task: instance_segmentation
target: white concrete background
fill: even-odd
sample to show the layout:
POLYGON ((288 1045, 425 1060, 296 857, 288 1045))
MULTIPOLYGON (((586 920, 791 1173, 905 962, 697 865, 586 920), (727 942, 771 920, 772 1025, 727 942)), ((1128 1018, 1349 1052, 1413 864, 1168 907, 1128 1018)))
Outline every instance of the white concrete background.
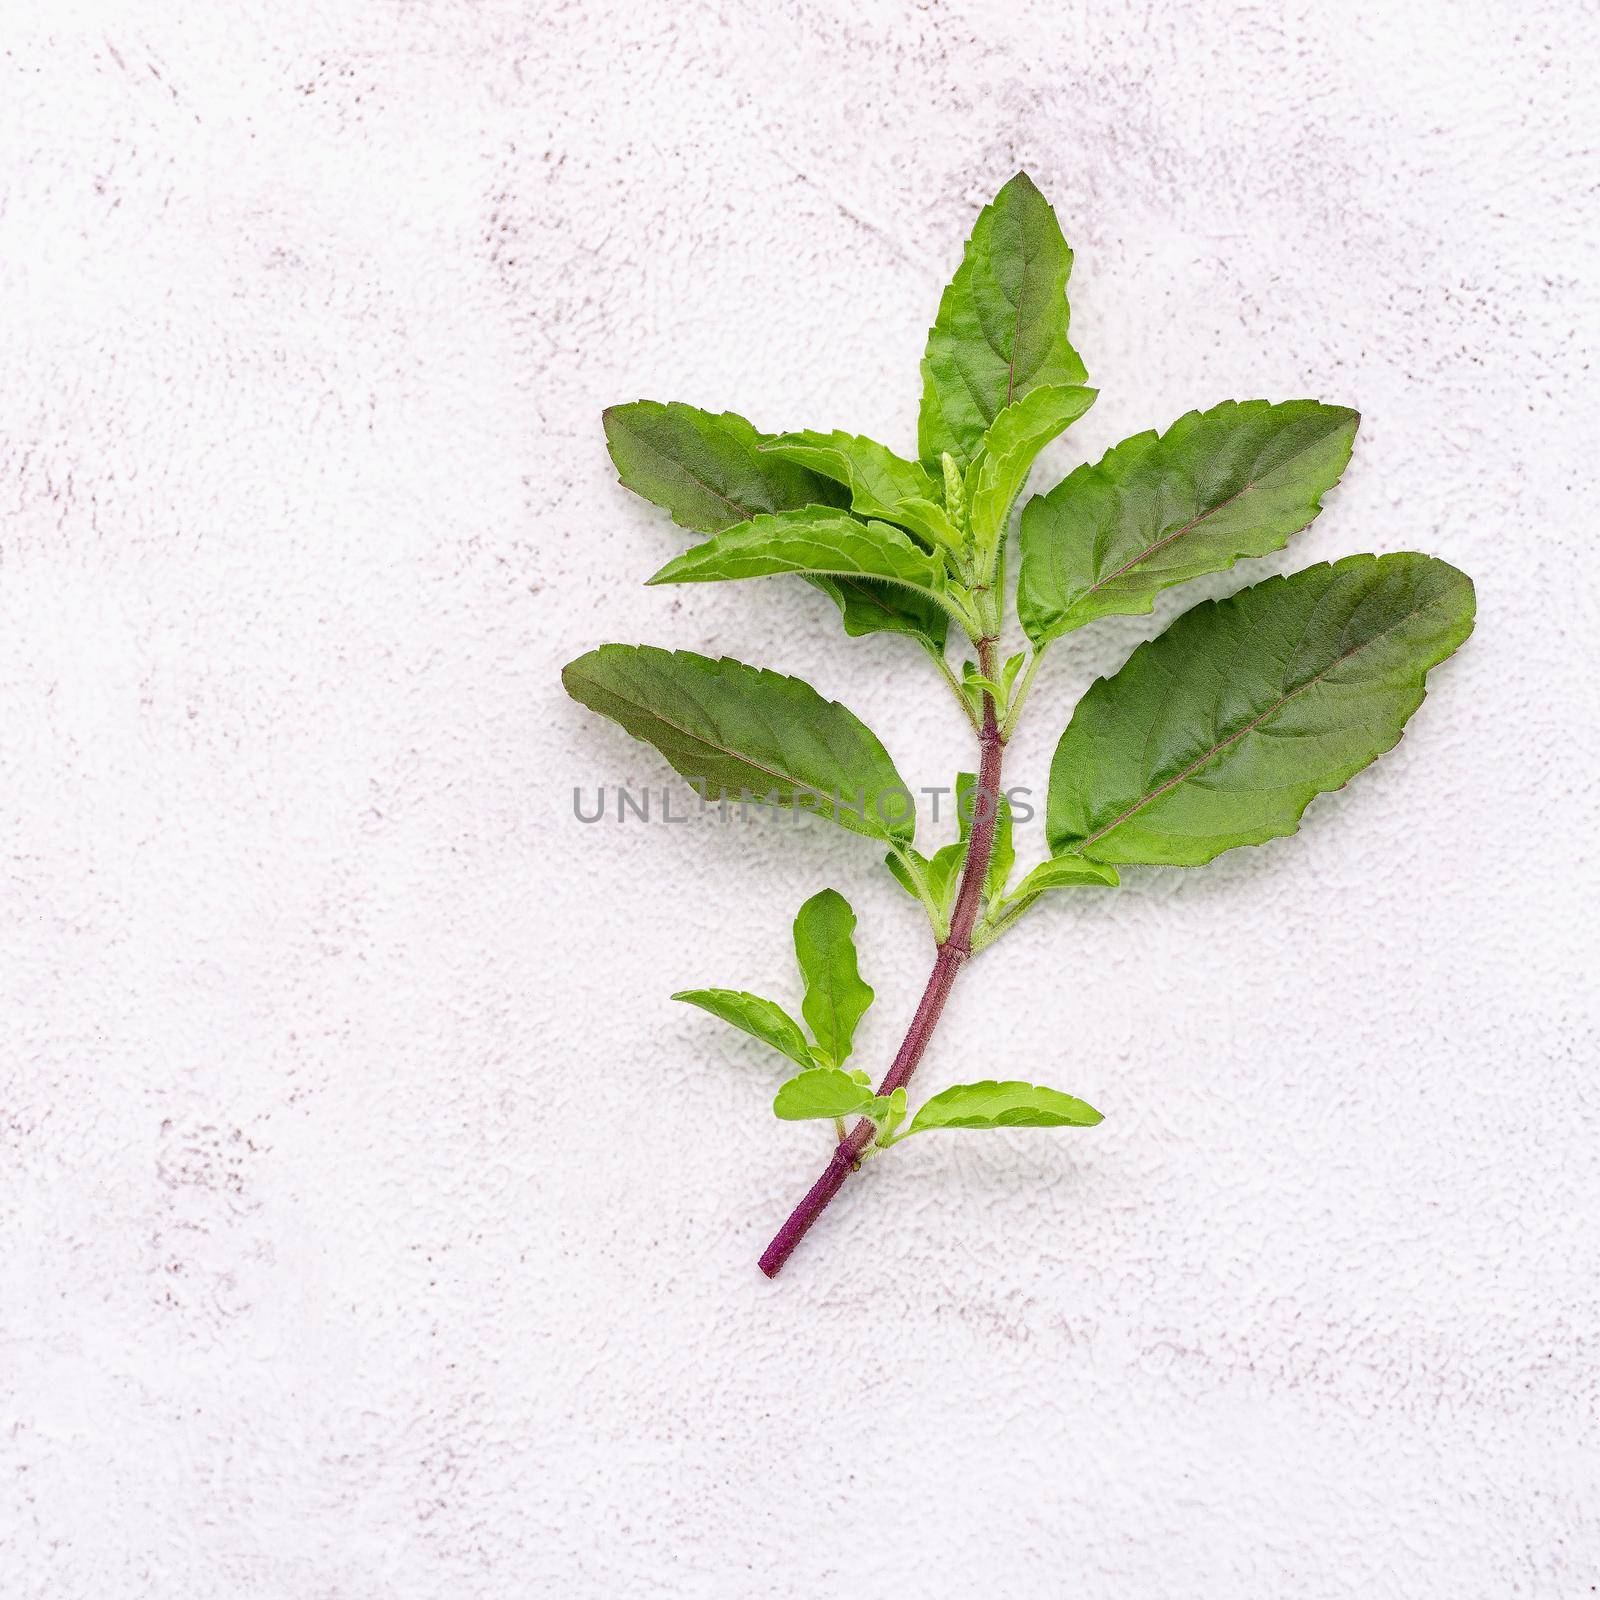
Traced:
MULTIPOLYGON (((9 1600, 342 1600, 549 1596, 1568 1597, 1600 1584, 1600 1193, 1595 841, 1596 10, 1570 2, 1390 6, 483 3, 65 5, 9 7, 0 76, 0 1248, 0 1592, 9 1600), (559 694, 558 665, 608 637, 724 652, 803 674, 876 724, 915 784, 943 782, 969 758, 960 722, 909 645, 843 639, 825 600, 790 581, 672 593, 639 587, 680 536, 614 485, 597 421, 603 404, 642 395, 739 408, 766 426, 846 426, 910 444, 924 330, 976 207, 1020 163, 1052 195, 1078 253, 1073 328, 1103 399, 1037 479, 1221 397, 1318 395, 1364 411, 1355 466, 1283 567, 1368 548, 1436 551, 1477 577, 1481 620, 1392 758, 1313 810, 1300 838, 1049 908, 966 977, 924 1077, 1036 1074, 1106 1109, 1094 1134, 926 1138, 857 1181, 774 1286, 753 1258, 823 1160, 822 1135, 767 1115, 777 1073, 758 1050, 666 998, 688 983, 740 984, 795 1001, 787 919, 830 882, 857 904, 873 984, 864 1060, 886 1061, 926 971, 926 934, 860 841, 824 827, 577 824, 572 786, 662 781, 662 764, 559 694)), ((1073 640, 1043 674, 1013 766, 1036 785, 1076 693, 1176 610, 1244 573, 1073 640)))

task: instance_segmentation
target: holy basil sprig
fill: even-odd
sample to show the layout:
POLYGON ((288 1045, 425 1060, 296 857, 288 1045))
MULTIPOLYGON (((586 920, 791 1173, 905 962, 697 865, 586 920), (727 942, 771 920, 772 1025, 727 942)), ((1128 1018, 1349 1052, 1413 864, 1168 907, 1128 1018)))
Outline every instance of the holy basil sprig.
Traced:
POLYGON ((1044 828, 1050 854, 1015 881, 1012 818, 1000 784, 1003 754, 1047 649, 1102 616, 1148 613, 1164 588, 1277 551, 1314 519, 1349 461, 1358 413, 1312 400, 1224 402, 1129 439, 1026 503, 1018 521, 1015 606, 1026 649, 1004 657, 1009 529, 1034 459, 1096 399, 1068 333, 1066 286, 1073 259, 1051 208, 1026 174, 1017 174, 980 214, 927 341, 916 460, 847 430, 763 432, 740 416, 642 400, 606 411, 604 429, 621 481, 702 539, 660 567, 655 585, 799 575, 834 600, 848 635, 893 631, 915 639, 932 658, 978 736, 979 769, 958 779, 958 838, 922 854, 910 794, 881 741, 852 713, 799 680, 725 659, 623 644, 602 645, 564 669, 567 692, 653 746, 702 793, 810 810, 876 842, 893 877, 926 910, 937 951, 923 999, 879 1087, 847 1062, 874 991, 860 978, 850 905, 831 888, 806 901, 794 923, 804 1025, 775 1002, 735 989, 698 989, 676 995, 765 1043, 795 1069, 775 1094, 777 1117, 831 1123, 835 1144, 825 1170, 760 1258, 770 1277, 863 1160, 931 1129, 1094 1126, 1101 1114, 1057 1089, 991 1078, 948 1087, 909 1113, 906 1091, 960 967, 1014 926, 1047 890, 1118 886, 1122 866, 1199 866, 1226 850, 1293 833, 1311 799, 1342 784, 1395 744, 1424 696, 1426 675, 1472 632, 1473 584, 1443 560, 1415 553, 1355 556, 1268 580, 1191 609, 1088 690, 1071 714, 1051 766, 1044 828), (952 635, 968 653, 955 670, 946 655, 952 635))

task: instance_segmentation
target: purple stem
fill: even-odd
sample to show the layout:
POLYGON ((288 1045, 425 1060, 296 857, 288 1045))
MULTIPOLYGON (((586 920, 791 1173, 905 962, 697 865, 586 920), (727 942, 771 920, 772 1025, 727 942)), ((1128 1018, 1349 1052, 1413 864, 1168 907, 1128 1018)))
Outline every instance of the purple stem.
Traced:
MULTIPOLYGON (((909 1082, 934 1031, 955 977, 971 952, 971 938, 983 896, 998 814, 1003 745, 993 698, 985 694, 980 744, 980 763, 973 821, 964 871, 946 939, 939 946, 934 966, 908 1031, 877 1093, 886 1096, 909 1082)), ((803 1237, 839 1191, 877 1132, 873 1121, 863 1118, 837 1146, 821 1175, 781 1227, 758 1261, 768 1278, 775 1277, 803 1237)), ((992 679, 994 640, 984 639, 978 645, 980 672, 992 679)))

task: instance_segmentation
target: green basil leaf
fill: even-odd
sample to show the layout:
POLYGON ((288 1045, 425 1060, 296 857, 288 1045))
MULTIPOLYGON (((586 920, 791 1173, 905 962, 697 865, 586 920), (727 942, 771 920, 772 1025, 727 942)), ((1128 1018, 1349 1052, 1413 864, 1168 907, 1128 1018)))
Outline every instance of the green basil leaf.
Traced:
POLYGON ((726 989, 702 989, 677 992, 670 998, 698 1007, 767 1044, 804 1068, 814 1067, 815 1061, 798 1024, 776 1003, 746 992, 726 989))
POLYGON ((816 1053, 823 1064, 839 1066, 851 1056, 855 1029, 874 999, 874 990, 860 978, 854 941, 855 913, 843 896, 830 887, 807 900, 795 918, 793 933, 796 956, 806 989, 801 1010, 818 1047, 816 1053))
MULTIPOLYGON (((937 910, 939 920, 946 929, 959 891, 975 809, 975 775, 963 772, 957 777, 956 802, 959 839, 936 850, 930 859, 911 849, 903 852, 913 858, 909 867, 896 851, 885 857, 885 863, 901 887, 914 898, 922 899, 911 873, 920 874, 923 889, 937 910)), ((1015 860, 1012 811, 1009 801, 1001 795, 985 889, 986 901, 1001 896, 1015 860)))
POLYGON ((895 1134, 905 1119, 907 1108, 907 1093, 904 1087, 898 1087, 888 1096, 877 1096, 866 1112, 879 1126, 873 1143, 881 1148, 895 1142, 895 1134))
POLYGON ((990 424, 1006 408, 1042 385, 1081 385, 1087 373, 1068 339, 1068 305, 1064 294, 1073 258, 1050 206, 1025 172, 1016 174, 980 214, 955 275, 943 295, 922 363, 924 386, 919 425, 919 451, 924 461, 935 466, 946 451, 963 464, 975 455, 990 424))
POLYGON ((901 633, 915 639, 937 658, 942 659, 951 619, 947 610, 923 592, 878 580, 809 575, 806 580, 825 593, 839 606, 846 635, 856 637, 879 632, 901 633))
POLYGON ((884 858, 884 864, 894 879, 910 897, 920 902, 919 881, 925 888, 929 861, 913 847, 907 845, 898 850, 891 850, 884 858))
MULTIPOLYGON (((837 507, 846 503, 849 494, 835 481, 761 448, 765 437, 737 413, 710 413, 687 405, 641 401, 609 408, 603 415, 609 447, 623 485, 667 510, 681 527, 714 534, 757 516, 812 506, 837 507)), ((948 613, 925 596, 865 579, 809 578, 839 606, 847 635, 854 637, 885 631, 906 634, 941 654, 948 633, 948 613)))
POLYGON ((947 924, 957 898, 961 873, 965 862, 967 846, 964 839, 939 848, 928 860, 926 882, 931 897, 940 911, 942 920, 947 924))
POLYGON ((861 516, 897 523, 918 534, 931 546, 959 548, 960 539, 939 502, 940 484, 918 463, 908 461, 866 436, 805 431, 772 437, 761 446, 763 453, 776 455, 837 482, 849 490, 851 509, 861 516))
POLYGON ((879 740, 853 713, 800 680, 733 661, 643 646, 607 644, 573 661, 563 670, 563 684, 574 699, 618 722, 629 734, 652 745, 706 796, 748 797, 761 803, 815 811, 856 832, 885 840, 911 840, 915 831, 914 801, 879 740))
POLYGON ((1094 1126, 1103 1120, 1102 1114, 1080 1100, 1050 1088, 1040 1087, 1017 1081, 986 1081, 949 1087, 923 1104, 917 1111, 905 1136, 941 1128, 968 1128, 1094 1126))
POLYGON ((980 548, 990 548, 1004 533, 1009 514, 1039 452, 1089 409, 1098 395, 1095 389, 1078 386, 1049 385, 1037 388, 999 413, 983 436, 979 456, 967 474, 966 493, 970 526, 980 548))
POLYGON ((1163 434, 1142 433, 1114 447, 1096 464, 1079 467, 1049 493, 1034 497, 1022 511, 1017 602, 1019 621, 1036 647, 1103 615, 1148 613, 1161 589, 1278 550, 1317 516, 1323 495, 1337 483, 1350 457, 1359 417, 1354 410, 1302 400, 1274 405, 1265 401, 1231 402, 1183 416, 1163 434))
POLYGON ((761 451, 762 435, 743 417, 731 412, 716 414, 681 403, 643 401, 610 407, 602 414, 609 450, 623 485, 669 512, 679 526, 703 533, 715 533, 756 516, 813 505, 840 505, 847 497, 833 481, 783 457, 761 451))
POLYGON ((1338 787, 1398 742, 1406 722, 1424 698, 1426 673, 1460 646, 1473 627, 1474 593, 1470 579, 1441 560, 1406 552, 1380 557, 1361 555, 1262 582, 1222 601, 1202 603, 1177 619, 1164 634, 1138 647, 1115 676, 1095 682, 1076 709, 1053 759, 1045 825, 1051 849, 1104 862, 1199 865, 1228 849, 1294 833, 1311 798, 1338 787))
POLYGON ((994 920, 1021 913, 1042 894, 1053 888, 1084 886, 1118 886, 1120 879, 1114 867, 1079 856, 1062 856, 1049 859, 1030 870, 1011 894, 1005 898, 994 920))
POLYGON ((725 581, 789 573, 849 578, 867 578, 905 585, 943 604, 948 586, 942 563, 896 527, 882 522, 865 522, 845 512, 812 508, 759 516, 716 534, 670 561, 648 581, 652 584, 725 581))
POLYGON ((821 1067, 803 1071, 783 1084, 776 1094, 773 1107, 774 1115, 783 1120, 804 1120, 842 1118, 866 1112, 875 1102, 871 1089, 856 1081, 850 1074, 836 1068, 821 1067))

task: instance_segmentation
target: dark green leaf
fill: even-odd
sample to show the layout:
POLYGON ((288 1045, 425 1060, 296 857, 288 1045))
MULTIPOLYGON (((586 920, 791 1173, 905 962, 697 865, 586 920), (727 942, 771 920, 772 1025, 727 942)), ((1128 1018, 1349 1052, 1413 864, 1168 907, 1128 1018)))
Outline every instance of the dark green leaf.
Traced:
POLYGON ((788 573, 845 578, 872 578, 916 589, 937 603, 945 599, 948 588, 942 563, 894 526, 881 522, 865 522, 848 513, 809 508, 779 514, 759 516, 714 535, 670 561, 648 581, 653 584, 734 580, 788 573))
POLYGON ((951 619, 949 613, 930 596, 902 586, 873 579, 811 576, 807 580, 825 593, 839 606, 846 634, 853 637, 879 632, 900 633, 917 639, 932 655, 942 658, 951 619))
POLYGON ((757 515, 815 505, 840 505, 847 498, 836 483, 787 459, 760 451, 761 435, 746 419, 732 412, 717 414, 679 403, 640 401, 608 408, 602 415, 609 449, 623 485, 666 510, 682 528, 713 534, 757 515))
POLYGON ((1160 589, 1278 550, 1316 517, 1324 494, 1337 483, 1350 456, 1359 417, 1353 410, 1303 400, 1274 405, 1264 401, 1230 402, 1180 418, 1165 434, 1142 433, 1113 448, 1096 464, 1079 467, 1053 490, 1028 502, 1021 519, 1017 614, 1036 647, 1103 615, 1148 613, 1160 589))
POLYGON ((1080 385, 1087 374, 1068 338, 1068 308, 1064 292, 1073 260, 1051 207, 1025 173, 1017 173, 979 216, 961 263, 942 298, 923 361, 924 388, 919 427, 919 450, 924 461, 935 465, 946 451, 963 463, 975 456, 986 430, 1000 412, 1042 385, 1080 385))
POLYGON ((798 1024, 778 1004, 749 993, 725 989, 703 989, 677 992, 672 998, 698 1007, 767 1044, 804 1068, 814 1067, 815 1061, 798 1024))
POLYGON ((608 643, 567 665, 562 683, 575 699, 618 722, 629 734, 653 745, 705 795, 747 796, 763 803, 813 810, 854 831, 885 840, 911 840, 915 830, 914 803, 888 755, 874 734, 842 705, 826 700, 803 681, 733 661, 647 647, 608 643))
POLYGON ((874 990, 860 978, 853 935, 857 919, 848 902, 834 889, 825 889, 805 902, 796 917, 793 930, 796 958, 806 987, 802 1010, 816 1043, 818 1056, 825 1065, 840 1065, 851 1056, 855 1029, 874 998, 874 990))
POLYGON ((954 1086, 938 1094, 918 1108, 906 1135, 943 1128, 968 1128, 1092 1126, 1102 1121, 1102 1115, 1084 1102, 1052 1089, 1019 1082, 988 1081, 954 1086))
MULTIPOLYGON (((668 511, 680 526, 713 534, 756 516, 812 506, 837 507, 846 503, 849 494, 835 481, 760 448, 764 438, 746 419, 733 413, 712 414, 684 404, 641 401, 608 409, 604 415, 609 447, 623 484, 668 511)), ((839 605, 847 634, 854 637, 887 630, 912 636, 933 650, 942 650, 948 631, 948 613, 925 596, 870 580, 814 577, 809 580, 839 605)))
POLYGON ((851 507, 858 515, 897 523, 922 536, 930 546, 959 547, 959 537, 939 503, 940 485, 919 463, 909 462, 870 438, 837 431, 829 434, 807 431, 776 436, 763 444, 761 449, 834 480, 849 490, 851 507))
POLYGON ((1410 553, 1376 557, 1365 554, 1260 583, 1224 601, 1203 603, 1182 616, 1161 636, 1140 646, 1114 677, 1097 681, 1079 704, 1053 758, 1046 829, 1052 851, 1117 863, 1203 864, 1224 850, 1293 833, 1311 798, 1341 785, 1396 743, 1423 697, 1426 672, 1453 652, 1473 629, 1474 595, 1470 579, 1441 560, 1410 553))

